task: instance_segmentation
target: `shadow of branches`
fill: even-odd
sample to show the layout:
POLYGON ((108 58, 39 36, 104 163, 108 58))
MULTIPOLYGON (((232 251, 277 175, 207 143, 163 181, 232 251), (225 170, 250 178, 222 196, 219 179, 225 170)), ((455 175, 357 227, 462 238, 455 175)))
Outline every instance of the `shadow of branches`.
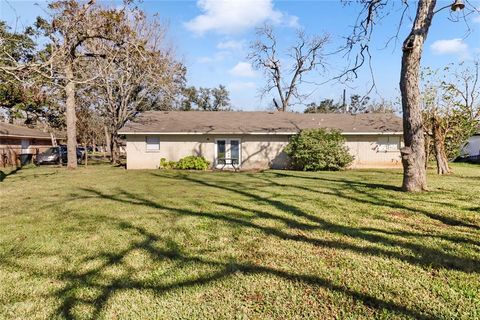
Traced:
MULTIPOLYGON (((385 309, 397 315, 420 319, 437 319, 436 314, 428 310, 416 310, 389 299, 351 289, 346 285, 340 285, 328 278, 299 271, 294 272, 260 263, 254 263, 238 260, 224 261, 203 253, 188 253, 177 243, 171 240, 166 242, 164 238, 128 220, 111 215, 100 218, 120 231, 129 242, 126 248, 98 252, 84 257, 76 267, 57 274, 23 265, 14 259, 3 259, 0 263, 45 279, 61 281, 65 285, 54 293, 60 304, 51 317, 78 318, 74 310, 80 304, 86 304, 93 309, 92 318, 100 318, 113 294, 132 289, 147 291, 160 296, 173 290, 197 286, 205 286, 230 277, 239 272, 249 275, 262 274, 319 287, 342 294, 380 312, 385 309), (142 251, 155 261, 167 260, 174 263, 177 268, 181 268, 186 264, 194 264, 201 270, 208 268, 209 272, 198 272, 189 277, 163 283, 156 283, 140 280, 135 276, 136 271, 125 263, 125 258, 134 251, 142 251), (106 281, 99 281, 105 271, 113 266, 120 266, 126 271, 106 281), (83 297, 77 294, 81 288, 95 289, 97 294, 91 297, 83 297), (98 262, 94 267, 84 268, 93 261, 98 262), (158 243, 166 244, 166 248, 159 248, 158 243)), ((303 209, 294 201, 288 201, 279 193, 264 190, 260 192, 251 186, 214 180, 208 177, 181 173, 177 175, 157 173, 151 173, 156 177, 187 182, 236 196, 243 201, 228 202, 228 197, 219 197, 213 204, 214 210, 204 210, 187 206, 168 205, 164 202, 150 199, 144 194, 135 193, 123 188, 107 191, 91 188, 79 188, 79 192, 72 196, 72 201, 95 198, 133 206, 140 206, 153 209, 152 214, 166 213, 180 217, 187 216, 219 222, 237 229, 252 230, 281 241, 294 241, 317 247, 337 249, 369 257, 388 257, 421 268, 448 269, 466 273, 480 273, 480 260, 425 245, 410 239, 436 238, 453 243, 464 243, 471 246, 480 246, 479 242, 462 237, 415 232, 395 231, 371 227, 356 227, 327 220, 319 214, 303 209), (261 220, 276 222, 277 227, 263 224, 261 220), (341 239, 354 239, 359 241, 345 241, 341 239), (325 237, 320 234, 327 234, 334 237, 325 237)), ((394 208, 419 213, 444 223, 446 217, 413 208, 372 191, 377 188, 396 192, 396 187, 355 181, 327 179, 348 189, 348 193, 342 188, 326 187, 322 189, 289 182, 283 174, 270 173, 251 176, 267 185, 283 191, 283 195, 295 189, 312 194, 322 194, 334 196, 340 199, 377 206, 394 208), (275 176, 282 177, 282 182, 276 181, 275 176)), ((465 227, 477 230, 478 226, 458 221, 446 220, 448 225, 465 227)))

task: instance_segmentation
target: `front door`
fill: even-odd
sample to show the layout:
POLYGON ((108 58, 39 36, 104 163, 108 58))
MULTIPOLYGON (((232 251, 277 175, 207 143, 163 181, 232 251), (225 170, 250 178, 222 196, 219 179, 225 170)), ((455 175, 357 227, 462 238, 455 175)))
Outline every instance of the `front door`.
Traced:
POLYGON ((237 168, 241 165, 241 160, 240 139, 216 139, 216 157, 215 162, 217 168, 237 168))

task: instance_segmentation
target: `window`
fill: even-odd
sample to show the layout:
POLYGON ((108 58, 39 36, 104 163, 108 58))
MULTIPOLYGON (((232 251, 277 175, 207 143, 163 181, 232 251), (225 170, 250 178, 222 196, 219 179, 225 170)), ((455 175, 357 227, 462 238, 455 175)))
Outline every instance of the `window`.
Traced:
POLYGON ((149 152, 156 152, 160 150, 160 139, 159 137, 151 136, 147 136, 146 139, 146 151, 149 152))
POLYGON ((378 145, 378 152, 394 152, 399 151, 400 147, 400 138, 395 136, 380 136, 377 143, 378 145))
POLYGON ((22 153, 24 153, 28 152, 29 147, 30 145, 30 141, 27 139, 22 139, 21 141, 21 145, 22 153))
POLYGON ((226 164, 226 140, 217 140, 217 164, 224 165, 226 164))

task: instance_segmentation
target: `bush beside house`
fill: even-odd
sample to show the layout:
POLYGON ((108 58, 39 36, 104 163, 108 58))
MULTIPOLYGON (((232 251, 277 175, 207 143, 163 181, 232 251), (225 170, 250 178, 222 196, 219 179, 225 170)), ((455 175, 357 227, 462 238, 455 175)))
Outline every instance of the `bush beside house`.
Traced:
POLYGON ((207 170, 210 164, 204 157, 198 156, 188 156, 181 159, 177 162, 173 161, 167 161, 164 157, 160 161, 160 169, 169 169, 192 170, 207 170))
POLYGON ((339 130, 311 129, 301 131, 299 134, 294 135, 285 149, 285 151, 291 159, 293 168, 295 169, 307 171, 334 170, 340 170, 345 168, 354 160, 353 156, 349 154, 348 149, 345 144, 345 140, 339 130))

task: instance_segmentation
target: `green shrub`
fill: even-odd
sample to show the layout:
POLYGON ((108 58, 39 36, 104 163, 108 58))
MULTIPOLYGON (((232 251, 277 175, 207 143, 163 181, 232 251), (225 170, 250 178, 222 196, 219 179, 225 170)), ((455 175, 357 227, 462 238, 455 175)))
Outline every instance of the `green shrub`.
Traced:
POLYGON ((188 156, 179 160, 175 165, 175 169, 188 170, 206 170, 208 169, 210 164, 204 157, 198 156, 188 156))
POLYGON ((328 131, 324 129, 310 129, 301 131, 299 134, 293 136, 284 151, 291 157, 293 168, 306 171, 333 170, 339 170, 344 168, 351 163, 355 158, 348 153, 348 149, 345 144, 345 140, 339 131, 333 130, 328 131))
POLYGON ((167 161, 165 158, 161 158, 160 161, 160 169, 174 169, 176 165, 176 162, 174 161, 167 161))

